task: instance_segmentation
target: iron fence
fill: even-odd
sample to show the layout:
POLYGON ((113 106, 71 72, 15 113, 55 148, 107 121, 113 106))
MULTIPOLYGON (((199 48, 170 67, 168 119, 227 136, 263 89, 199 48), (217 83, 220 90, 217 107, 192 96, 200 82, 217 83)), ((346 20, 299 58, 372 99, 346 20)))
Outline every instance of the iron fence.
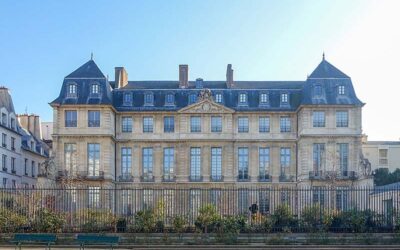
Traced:
POLYGON ((211 204, 217 216, 221 218, 228 216, 240 216, 248 228, 254 227, 258 230, 269 230, 276 231, 288 229, 292 231, 303 231, 321 228, 325 230, 339 232, 363 230, 390 231, 396 230, 399 221, 400 189, 335 187, 331 188, 318 187, 312 188, 277 188, 193 189, 171 188, 157 189, 147 188, 106 189, 98 187, 86 187, 88 188, 36 189, 0 189, 0 226, 5 227, 16 224, 11 220, 17 215, 24 218, 24 223, 14 230, 33 230, 33 221, 44 220, 44 210, 61 216, 64 221, 61 230, 65 232, 84 231, 126 231, 140 219, 144 211, 151 211, 154 218, 164 228, 172 228, 174 218, 183 217, 188 230, 195 228, 197 218, 205 205, 211 204))

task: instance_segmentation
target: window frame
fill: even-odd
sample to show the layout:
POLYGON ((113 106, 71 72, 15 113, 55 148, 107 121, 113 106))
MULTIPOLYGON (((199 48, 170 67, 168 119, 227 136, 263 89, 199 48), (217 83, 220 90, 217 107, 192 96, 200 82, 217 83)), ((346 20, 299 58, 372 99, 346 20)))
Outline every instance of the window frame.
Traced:
POLYGON ((163 119, 163 125, 164 133, 174 133, 175 131, 175 117, 173 116, 164 116, 163 119))
POLYGON ((78 111, 76 110, 65 110, 64 113, 64 117, 65 123, 64 121, 64 126, 69 128, 76 127, 77 127, 78 115, 78 111), (72 119, 72 118, 76 118, 74 119, 72 119), (71 115, 68 115, 69 114, 71 115))
POLYGON ((259 116, 259 133, 269 133, 270 131, 270 116, 259 116))
POLYGON ((318 128, 325 127, 326 125, 326 118, 325 111, 319 110, 314 110, 312 116, 312 123, 314 128, 318 128))
POLYGON ((190 132, 193 133, 201 133, 202 129, 201 122, 202 122, 201 120, 201 116, 190 116, 190 132))
POLYGON ((223 124, 222 123, 222 116, 211 116, 211 129, 210 129, 212 133, 221 133, 222 131, 223 124))
POLYGON ((349 111, 345 110, 337 110, 336 113, 336 127, 341 128, 345 128, 349 127, 349 111), (347 119, 344 119, 345 118, 347 119))
POLYGON ((249 131, 249 117, 247 116, 239 116, 237 119, 238 134, 239 133, 248 133, 249 131))
POLYGON ((248 94, 245 92, 240 92, 238 95, 238 105, 247 105, 248 103, 248 94))
POLYGON ((88 113, 88 127, 92 127, 92 128, 96 127, 100 127, 101 125, 101 111, 99 110, 88 110, 87 115, 88 113))
POLYGON ((131 116, 122 116, 121 119, 121 132, 124 133, 132 133, 133 131, 133 117, 131 116))
POLYGON ((143 124, 142 123, 143 129, 143 133, 153 133, 154 131, 154 120, 153 116, 144 116, 142 120, 143 124))
POLYGON ((292 132, 292 120, 291 116, 280 116, 280 132, 283 133, 288 133, 292 132))

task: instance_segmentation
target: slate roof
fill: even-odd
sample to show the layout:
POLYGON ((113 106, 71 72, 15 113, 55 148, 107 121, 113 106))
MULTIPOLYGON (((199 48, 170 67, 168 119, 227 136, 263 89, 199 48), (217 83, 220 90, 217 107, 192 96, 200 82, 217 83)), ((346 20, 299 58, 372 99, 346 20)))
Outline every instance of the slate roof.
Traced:
POLYGON ((89 60, 88 62, 84 64, 80 67, 65 77, 66 78, 105 78, 105 77, 99 68, 93 60, 89 60))
POLYGON ((323 59, 319 65, 317 67, 311 74, 308 78, 351 78, 345 74, 327 61, 326 61, 324 57, 323 59))
MULTIPOLYGON (((350 78, 324 59, 305 81, 234 81, 234 88, 228 88, 225 81, 202 81, 202 88, 207 88, 211 90, 212 94, 221 93, 223 97, 223 105, 232 109, 240 111, 272 110, 277 111, 294 111, 301 105, 364 105, 356 96, 350 78), (248 105, 238 105, 238 97, 240 93, 248 93, 248 105), (267 93, 269 101, 267 105, 260 105, 260 93, 267 93), (279 100, 284 92, 289 95, 289 105, 282 105, 279 100), (338 95, 337 90, 338 85, 346 86, 346 95, 338 95), (322 94, 317 96, 313 93, 316 86, 321 86, 322 94)), ((115 82, 106 79, 92 59, 65 78, 59 97, 50 104, 104 104, 113 105, 118 111, 175 111, 189 105, 188 100, 191 94, 198 94, 202 89, 196 87, 196 81, 189 81, 189 87, 185 89, 179 88, 179 81, 174 80, 170 81, 129 81, 127 85, 121 88, 114 88, 115 82), (90 93, 90 85, 95 81, 101 84, 101 95, 94 97, 90 93), (67 96, 66 92, 68 84, 77 84, 78 93, 77 97, 71 98, 67 96), (144 97, 146 93, 151 93, 155 96, 153 105, 144 105, 144 97), (133 102, 129 106, 123 103, 124 92, 132 95, 133 102), (174 95, 174 105, 165 105, 165 97, 168 93, 174 95)))
POLYGON ((9 93, 8 88, 4 87, 0 87, 0 109, 4 107, 8 112, 9 113, 14 113, 15 115, 15 111, 11 96, 9 93))

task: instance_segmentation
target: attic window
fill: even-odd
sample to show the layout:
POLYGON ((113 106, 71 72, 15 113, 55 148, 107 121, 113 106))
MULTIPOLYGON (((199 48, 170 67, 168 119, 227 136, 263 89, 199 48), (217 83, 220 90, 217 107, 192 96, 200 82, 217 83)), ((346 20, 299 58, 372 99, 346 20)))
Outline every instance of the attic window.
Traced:
POLYGON ((287 104, 288 102, 288 93, 285 93, 281 94, 281 104, 287 104))
POLYGON ((173 105, 174 103, 174 95, 172 93, 168 93, 167 95, 166 93, 165 100, 165 105, 173 105))
POLYGON ((338 94, 340 95, 344 95, 345 93, 345 86, 343 85, 339 85, 338 88, 338 94))
POLYGON ((153 93, 145 93, 144 100, 144 104, 147 105, 153 105, 154 99, 154 97, 153 93))
POLYGON ((124 93, 123 96, 123 105, 128 106, 132 105, 132 94, 130 93, 124 93))
POLYGON ((91 94, 99 94, 99 84, 95 83, 96 84, 92 84, 91 87, 91 94))
POLYGON ((239 96, 239 100, 238 100, 240 105, 248 104, 247 103, 247 94, 245 93, 240 93, 239 96))
POLYGON ((77 95, 77 85, 75 84, 68 84, 67 89, 67 96, 70 97, 76 97, 77 95))
POLYGON ((266 93, 261 93, 260 96, 260 104, 264 105, 268 103, 268 94, 266 93))
POLYGON ((322 87, 320 85, 316 85, 314 88, 314 95, 317 96, 321 96, 322 94, 322 87))
POLYGON ((215 102, 220 103, 222 103, 222 94, 221 93, 217 93, 216 95, 215 93, 215 102))

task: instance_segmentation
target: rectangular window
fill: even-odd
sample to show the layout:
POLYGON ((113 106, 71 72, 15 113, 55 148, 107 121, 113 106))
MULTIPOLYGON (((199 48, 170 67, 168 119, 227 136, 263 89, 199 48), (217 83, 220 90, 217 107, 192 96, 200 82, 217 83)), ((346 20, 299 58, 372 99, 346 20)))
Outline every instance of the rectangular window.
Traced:
POLYGON ((88 111, 88 127, 100 127, 100 111, 88 111))
POLYGON ((260 104, 267 104, 268 102, 268 95, 266 93, 262 93, 260 96, 260 104))
POLYGON ((285 147, 280 149, 280 158, 281 172, 281 176, 286 178, 289 171, 290 165, 290 159, 291 157, 290 148, 287 148, 285 147))
POLYGON ((325 144, 321 143, 316 143, 314 144, 313 145, 313 170, 316 174, 317 173, 320 171, 325 169, 325 144))
POLYGON ((165 105, 174 105, 174 95, 172 94, 167 94, 165 98, 165 105))
POLYGON ((266 133, 270 132, 270 118, 265 116, 261 117, 259 117, 259 132, 262 133, 266 133))
POLYGON ((215 102, 220 103, 222 103, 222 94, 218 93, 215 95, 215 102))
POLYGON ((121 169, 122 177, 126 179, 131 177, 132 169, 131 170, 132 160, 132 148, 128 147, 122 147, 121 150, 121 169))
POLYGON ((15 151, 16 147, 15 149, 15 138, 13 137, 11 137, 11 150, 14 151, 15 151))
POLYGON ((291 132, 291 120, 289 116, 282 116, 284 117, 280 117, 280 132, 291 132))
POLYGON ((323 111, 314 111, 313 114, 313 127, 325 127, 325 112, 323 111))
POLYGON ((2 125, 7 127, 7 115, 4 113, 0 114, 2 115, 1 120, 2 125))
POLYGON ((260 147, 259 150, 259 177, 261 181, 266 181, 270 180, 270 175, 269 171, 270 167, 270 149, 267 147, 260 147))
POLYGON ((379 165, 382 166, 387 166, 388 164, 388 149, 379 149, 379 165))
POLYGON ((2 157, 2 169, 3 171, 7 171, 7 156, 3 154, 2 157))
POLYGON ((65 127, 77 127, 77 111, 75 110, 67 110, 69 111, 65 111, 65 127))
POLYGON ((14 174, 16 173, 15 164, 16 159, 13 157, 11 157, 11 173, 15 173, 14 174))
POLYGON ((163 157, 163 170, 164 180, 169 181, 167 180, 172 180, 174 177, 174 148, 172 147, 168 148, 164 148, 163 157))
POLYGON ((222 132, 222 117, 220 116, 212 116, 211 119, 211 132, 222 132))
POLYGON ((248 169, 249 171, 248 147, 241 147, 239 148, 238 149, 238 180, 241 181, 245 181, 249 180, 248 169))
POLYGON ((199 147, 194 147, 190 148, 190 180, 193 181, 200 181, 201 179, 201 148, 199 147))
POLYGON ((15 119, 13 118, 11 118, 10 128, 14 130, 15 130, 16 126, 15 125, 15 119))
POLYGON ((153 105, 153 102, 154 98, 153 94, 149 93, 145 94, 145 105, 153 105))
POLYGON ((172 116, 165 116, 164 119, 164 133, 174 133, 174 117, 172 116))
POLYGON ((238 117, 238 132, 241 133, 245 133, 249 132, 249 124, 248 117, 238 117))
POLYGON ((124 93, 123 96, 123 104, 124 106, 128 106, 132 105, 132 94, 130 93, 124 93))
POLYGON ((211 180, 214 181, 221 181, 222 179, 222 148, 220 147, 212 147, 211 150, 211 180))
POLYGON ((240 94, 239 95, 239 104, 246 104, 247 102, 247 94, 243 93, 242 93, 240 94))
POLYGON ((2 147, 7 147, 7 135, 4 133, 2 133, 2 147))
POLYGON ((25 158, 24 161, 24 175, 28 175, 28 159, 25 158))
POLYGON ((132 132, 133 124, 133 119, 134 118, 126 116, 128 117, 122 117, 122 131, 123 133, 127 133, 132 132))
POLYGON ((100 206, 100 187, 89 187, 88 192, 88 196, 89 200, 88 207, 91 208, 99 208, 100 206))
POLYGON ((340 95, 344 95, 345 93, 345 86, 343 85, 339 85, 338 88, 338 94, 340 95))
POLYGON ((346 111, 337 111, 336 114, 336 126, 339 127, 348 127, 348 112, 346 111))
POLYGON ((153 117, 143 117, 143 132, 146 133, 153 133, 153 117))
POLYGON ((32 177, 35 177, 35 161, 32 161, 31 164, 31 173, 32 177))
POLYGON ((346 174, 348 170, 348 163, 349 145, 346 143, 339 143, 338 146, 339 164, 339 166, 341 174, 346 174))
POLYGON ((283 93, 282 95, 281 93, 281 103, 283 104, 287 104, 288 102, 288 94, 287 93, 283 93))
POLYGON ((96 143, 89 143, 88 146, 88 176, 99 176, 100 174, 100 144, 96 143))
POLYGON ((65 143, 64 146, 64 153, 65 165, 65 169, 71 173, 71 174, 75 174, 77 169, 77 153, 76 144, 74 143, 65 143))
POLYGON ((191 132, 201 132, 201 117, 199 116, 193 116, 191 117, 190 118, 190 124, 191 132))
POLYGON ((151 147, 147 148, 143 148, 142 151, 142 162, 143 180, 146 181, 153 181, 153 148, 149 148, 151 147))

